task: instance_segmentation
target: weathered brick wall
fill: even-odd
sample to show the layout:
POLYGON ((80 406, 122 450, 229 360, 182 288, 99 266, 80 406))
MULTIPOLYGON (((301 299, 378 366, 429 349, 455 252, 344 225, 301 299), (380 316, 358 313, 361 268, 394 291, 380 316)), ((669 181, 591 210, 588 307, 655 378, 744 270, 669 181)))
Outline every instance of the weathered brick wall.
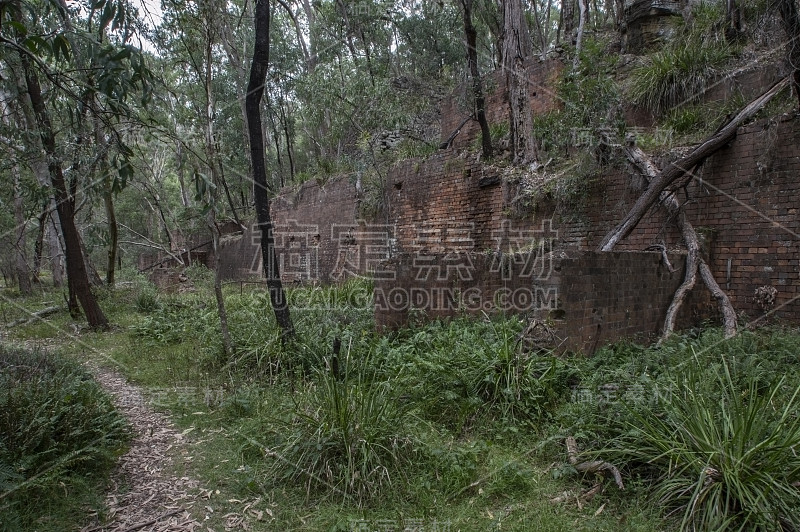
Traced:
MULTIPOLYGON (((500 287, 488 260, 503 253, 520 254, 532 248, 555 252, 561 259, 556 284, 565 318, 558 328, 572 347, 589 350, 616 337, 657 333, 670 297, 682 276, 682 259, 676 259, 677 272, 667 273, 654 253, 573 254, 595 250, 602 237, 622 219, 642 192, 645 183, 622 163, 608 169, 589 184, 583 195, 570 205, 559 205, 545 198, 527 213, 511 203, 519 190, 504 178, 502 170, 484 164, 458 147, 469 146, 479 136, 475 123, 468 123, 453 147, 425 159, 404 161, 388 172, 381 221, 358 221, 356 187, 345 177, 324 184, 306 183, 295 193, 285 191, 272 204, 284 280, 311 279, 326 281, 373 272, 382 259, 395 254, 386 266, 395 278, 377 280, 383 290, 406 289, 412 306, 425 302, 413 299, 410 289, 437 288, 442 295, 455 288, 450 280, 431 276, 416 278, 420 267, 459 269, 458 261, 469 255, 475 268, 474 279, 460 289, 479 288, 487 294, 520 280, 504 279, 500 287)), ((793 116, 749 125, 724 149, 708 159, 693 181, 678 193, 690 219, 705 241, 707 259, 719 284, 727 292, 737 310, 757 319, 765 310, 753 299, 757 288, 768 285, 777 288, 774 316, 800 323, 800 308, 795 300, 800 294, 800 221, 795 197, 800 169, 800 121, 793 116)), ((662 209, 653 209, 628 238, 618 246, 618 251, 639 251, 662 242, 672 251, 684 249, 678 233, 662 209)), ((682 317, 683 323, 714 314, 714 306, 699 281, 682 317)), ((444 103, 441 132, 444 139, 463 119, 455 97, 444 103)), ((488 105, 490 122, 506 121, 507 111, 498 77, 488 105)), ((552 86, 559 67, 553 62, 536 63, 531 65, 534 82, 552 86)), ((378 317, 385 326, 403 322, 408 312, 399 290, 399 299, 378 317)), ((537 91, 533 104, 536 110, 554 108, 552 90, 537 91)), ((251 249, 238 253, 249 268, 260 266, 260 255, 251 249)), ((240 245, 254 247, 259 239, 244 235, 240 245)), ((430 308, 432 315, 450 315, 451 309, 430 308)))
POLYGON ((405 325, 414 309, 423 312, 427 318, 453 317, 463 313, 471 314, 503 312, 525 314, 550 324, 556 336, 549 346, 562 350, 592 352, 600 345, 623 338, 650 339, 658 334, 673 294, 681 282, 685 255, 672 254, 670 258, 677 271, 670 271, 662 262, 660 252, 573 252, 568 253, 525 253, 514 256, 484 253, 436 254, 432 255, 402 254, 383 264, 375 283, 375 314, 378 327, 391 328, 405 325))
MULTIPOLYGON (((275 227, 276 246, 282 278, 287 282, 300 281, 310 281, 332 282, 374 271, 377 263, 386 258, 387 242, 389 235, 384 227, 381 231, 359 219, 357 191, 355 185, 347 175, 321 183, 314 181, 305 182, 297 191, 285 190, 272 202, 271 211, 275 227)), ((261 269, 261 259, 259 255, 257 269, 261 269)), ((260 242, 258 236, 252 241, 260 242)))
POLYGON ((443 151, 424 161, 411 160, 401 163, 390 172, 387 194, 388 218, 395 230, 398 252, 472 252, 494 249, 493 239, 501 228, 505 189, 496 169, 486 167, 475 159, 456 156, 453 151, 443 151))
MULTIPOLYGON (((799 206, 795 195, 800 185, 800 120, 794 117, 783 117, 775 120, 763 120, 741 129, 735 140, 709 159, 684 191, 678 192, 689 219, 701 235, 706 237, 710 266, 718 283, 728 294, 735 308, 753 318, 761 317, 763 310, 754 299, 756 288, 773 285, 778 291, 773 316, 800 322, 800 306, 795 300, 800 294, 800 227, 799 206)), ((602 192, 592 196, 593 204, 584 212, 593 227, 582 244, 583 249, 594 249, 602 238, 629 210, 640 193, 642 185, 621 171, 603 177, 602 192)), ((652 211, 618 249, 642 249, 663 240, 672 250, 683 247, 679 236, 662 209, 652 211)))

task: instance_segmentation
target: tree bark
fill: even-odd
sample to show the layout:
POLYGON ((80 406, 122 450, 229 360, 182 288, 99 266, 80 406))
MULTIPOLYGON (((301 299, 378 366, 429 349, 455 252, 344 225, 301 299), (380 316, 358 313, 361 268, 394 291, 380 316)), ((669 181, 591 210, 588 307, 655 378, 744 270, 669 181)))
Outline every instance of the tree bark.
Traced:
POLYGON ((787 55, 788 62, 792 70, 792 87, 800 105, 800 17, 795 0, 779 0, 779 9, 783 26, 789 40, 787 46, 788 50, 787 55))
POLYGON ((38 219, 38 226, 37 235, 34 246, 33 271, 33 277, 35 282, 40 283, 40 277, 45 235, 47 224, 47 217, 48 213, 45 205, 45 209, 38 219))
POLYGON ((573 37, 575 13, 575 0, 562 0, 562 7, 561 11, 562 17, 562 23, 561 25, 563 33, 563 40, 570 46, 573 42, 573 37))
POLYGON ((261 242, 263 266, 272 305, 276 320, 282 331, 282 337, 285 342, 294 337, 294 328, 287 299, 282 286, 274 244, 273 225, 271 220, 265 159, 260 105, 263 95, 265 82, 269 64, 270 0, 255 0, 255 43, 246 99, 246 104, 254 187, 254 195, 257 220, 261 233, 261 242))
POLYGON ((14 175, 13 191, 14 193, 14 218, 16 227, 15 250, 15 267, 19 290, 21 294, 26 296, 32 294, 32 288, 30 274, 30 269, 27 262, 26 245, 26 223, 24 213, 24 201, 21 189, 19 173, 19 168, 14 165, 11 170, 14 175))
POLYGON ((48 166, 51 182, 54 190, 57 210, 64 240, 68 281, 82 307, 89 325, 94 329, 107 328, 108 321, 91 290, 80 242, 80 238, 74 219, 74 200, 68 195, 66 183, 56 150, 55 137, 42 95, 38 79, 26 54, 19 53, 24 70, 27 90, 33 109, 43 147, 48 157, 48 166))
MULTIPOLYGON (((679 311, 686 297, 696 283, 698 270, 703 281, 716 300, 723 316, 723 325, 725 337, 729 338, 735 335, 737 330, 737 320, 735 311, 729 299, 719 286, 701 255, 700 245, 698 236, 674 193, 664 190, 659 196, 660 202, 674 220, 681 233, 687 252, 684 280, 675 293, 666 314, 661 340, 665 340, 673 333, 676 319, 679 311)), ((636 146, 626 146, 625 151, 627 159, 638 168, 648 183, 657 178, 659 174, 658 170, 646 154, 636 146)))
POLYGON ((728 41, 733 41, 737 39, 741 33, 742 26, 741 25, 741 15, 740 10, 736 3, 736 0, 726 0, 725 36, 728 41))
POLYGON ((789 84, 789 77, 778 82, 763 94, 750 103, 733 118, 710 137, 678 161, 669 164, 666 168, 661 170, 641 196, 637 200, 623 221, 605 236, 598 248, 602 251, 610 251, 621 240, 630 234, 667 186, 679 179, 704 160, 727 144, 736 134, 738 127, 764 107, 769 101, 789 84))
POLYGON ((536 146, 532 134, 533 125, 527 74, 525 70, 525 61, 530 54, 530 40, 526 23, 523 16, 521 0, 503 0, 504 24, 503 65, 507 86, 509 102, 511 139, 513 162, 518 165, 532 163, 537 160, 536 146))
POLYGON ((103 185, 104 188, 103 193, 104 206, 106 214, 109 234, 109 239, 107 253, 107 267, 106 284, 113 287, 115 284, 115 276, 118 248, 118 226, 114 207, 113 194, 109 178, 105 178, 103 185))
POLYGON ((222 291, 222 273, 220 269, 220 232, 216 222, 216 215, 218 206, 219 186, 223 184, 226 196, 235 219, 239 222, 229 191, 222 175, 213 126, 215 113, 215 103, 212 90, 212 71, 214 36, 212 29, 212 19, 213 15, 209 15, 205 23, 207 29, 205 47, 205 59, 203 80, 205 96, 205 147, 207 164, 214 187, 209 191, 208 225, 212 236, 212 251, 214 255, 214 288, 218 317, 220 321, 223 349, 226 359, 232 355, 233 349, 228 323, 225 303, 222 291))
POLYGON ((573 67, 577 68, 579 61, 580 52, 581 50, 585 24, 588 16, 588 0, 578 0, 579 8, 579 23, 577 32, 575 54, 573 62, 573 67))
POLYGON ((209 225, 212 235, 212 250, 214 254, 214 292, 217 305, 218 315, 220 321, 223 350, 225 357, 228 358, 233 354, 233 343, 230 334, 225 303, 222 288, 222 274, 220 270, 220 256, 221 252, 220 245, 220 231, 216 224, 215 213, 213 206, 209 211, 209 225))
POLYGON ((50 256, 50 261, 54 287, 59 287, 63 286, 64 267, 62 258, 64 257, 63 247, 60 237, 61 232, 56 210, 54 197, 48 201, 48 215, 47 238, 50 256))
POLYGON ((480 74, 478 66, 477 47, 477 32, 472 21, 472 8, 473 0, 460 0, 462 9, 464 28, 466 39, 468 63, 472 81, 472 90, 474 102, 475 116, 481 129, 482 151, 484 159, 492 158, 493 153, 491 135, 485 112, 485 98, 480 74))

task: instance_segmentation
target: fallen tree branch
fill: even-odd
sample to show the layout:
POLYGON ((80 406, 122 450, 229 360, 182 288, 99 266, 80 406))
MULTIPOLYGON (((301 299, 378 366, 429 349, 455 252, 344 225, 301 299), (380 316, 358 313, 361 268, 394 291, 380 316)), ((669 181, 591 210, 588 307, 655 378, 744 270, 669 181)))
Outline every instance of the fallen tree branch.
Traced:
POLYGON ((621 490, 625 489, 621 474, 617 467, 607 461, 598 460, 582 462, 578 462, 578 450, 576 441, 573 436, 568 436, 565 441, 569 463, 579 472, 586 474, 587 473, 601 474, 610 473, 613 477, 617 485, 621 490))
POLYGON ((178 508, 178 509, 166 512, 157 517, 145 522, 138 523, 123 530, 120 532, 132 532, 151 525, 156 523, 162 520, 175 515, 185 510, 182 508, 178 508))
POLYGON ((459 126, 454 130, 445 142, 443 142, 439 145, 439 149, 448 149, 452 144, 458 134, 459 134, 466 123, 475 118, 475 114, 474 113, 464 118, 459 126))
MULTIPOLYGON (((737 322, 735 311, 726 294, 719 286, 701 255, 699 239, 695 230, 687 218, 682 206, 673 193, 663 190, 659 196, 660 202, 674 220, 680 231, 687 251, 684 279, 676 291, 666 314, 662 335, 660 341, 667 339, 673 333, 677 315, 687 295, 696 284, 698 270, 704 283, 716 300, 723 316, 723 325, 726 338, 736 334, 737 322)), ((624 149, 628 161, 639 169, 645 180, 650 182, 658 177, 658 170, 649 157, 639 148, 634 145, 627 145, 624 149)))
POLYGON ((59 306, 51 306, 36 312, 32 313, 28 316, 13 321, 7 324, 6 327, 9 328, 15 327, 20 325, 24 325, 37 320, 42 319, 50 315, 54 314, 63 308, 59 306))
POLYGON ((694 167, 727 144, 736 134, 739 127, 759 111, 775 96, 790 84, 790 77, 785 77, 760 96, 743 108, 738 114, 711 136, 694 149, 687 155, 672 163, 656 174, 649 186, 637 200, 625 218, 612 231, 608 233, 599 246, 599 251, 611 251, 618 242, 630 234, 668 186, 684 175, 690 169, 694 167))
POLYGON ((665 266, 671 274, 677 270, 672 266, 672 265, 669 259, 667 251, 666 246, 662 244, 655 244, 657 245, 648 246, 644 251, 659 251, 661 254, 662 261, 665 266))

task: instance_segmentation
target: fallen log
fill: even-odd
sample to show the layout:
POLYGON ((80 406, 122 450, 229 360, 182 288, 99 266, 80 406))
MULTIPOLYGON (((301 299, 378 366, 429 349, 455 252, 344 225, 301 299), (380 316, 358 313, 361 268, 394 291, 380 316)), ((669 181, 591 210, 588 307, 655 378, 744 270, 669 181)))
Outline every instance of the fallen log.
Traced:
POLYGON ((627 215, 613 230, 608 233, 599 245, 599 251, 611 251, 618 242, 630 234, 667 187, 683 176, 708 157, 716 152, 734 138, 739 127, 764 107, 768 102, 785 88, 789 86, 791 77, 787 76, 776 83, 763 94, 751 102, 716 132, 695 148, 689 154, 670 164, 655 175, 649 186, 637 200, 627 215))
POLYGON ((625 489, 621 474, 617 467, 610 463, 605 461, 599 460, 580 462, 578 460, 578 452, 577 443, 573 436, 568 436, 565 441, 567 449, 568 461, 577 471, 585 474, 590 473, 605 475, 605 473, 610 473, 613 477, 617 485, 621 490, 625 489))
POLYGON ((55 313, 62 309, 62 307, 56 306, 51 306, 36 312, 32 313, 28 316, 13 321, 7 324, 6 327, 10 328, 30 323, 36 320, 42 319, 55 313))
MULTIPOLYGON (((675 321, 678 313, 687 295, 695 285, 699 271, 702 280, 717 302, 723 317, 723 323, 725 338, 731 337, 736 334, 737 326, 737 320, 735 311, 726 294, 719 286, 701 255, 698 236, 674 193, 664 190, 659 196, 660 202, 674 220, 681 233, 687 252, 684 280, 675 293, 666 314, 661 341, 669 337, 674 330, 675 321)), ((624 149, 628 161, 638 168, 645 180, 650 182, 658 177, 658 171, 655 165, 647 155, 639 148, 634 145, 626 145, 624 149)))

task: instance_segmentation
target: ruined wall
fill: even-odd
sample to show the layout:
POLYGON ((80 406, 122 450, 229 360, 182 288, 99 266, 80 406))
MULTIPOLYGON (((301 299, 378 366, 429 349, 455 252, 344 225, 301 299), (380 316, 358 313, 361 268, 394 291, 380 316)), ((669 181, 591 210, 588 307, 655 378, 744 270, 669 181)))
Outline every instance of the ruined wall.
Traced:
MULTIPOLYGON (((645 182, 620 161, 607 167, 566 204, 543 195, 526 208, 520 208, 518 180, 505 169, 485 164, 469 149, 479 134, 476 124, 469 122, 451 147, 422 160, 406 160, 387 172, 380 220, 359 220, 357 188, 348 178, 306 183, 297 192, 285 190, 273 203, 277 246, 284 280, 334 281, 357 275, 376 275, 376 314, 379 325, 392 326, 404 323, 411 308, 425 308, 430 316, 498 308, 494 297, 507 289, 531 291, 529 308, 516 301, 514 309, 526 313, 538 307, 557 327, 566 347, 591 351, 601 343, 626 336, 657 334, 672 293, 682 277, 683 257, 673 254, 674 272, 668 272, 656 253, 640 253, 654 244, 664 244, 673 253, 684 249, 680 237, 662 209, 653 209, 634 232, 617 247, 620 253, 598 254, 593 252, 605 234, 623 218, 644 189, 645 182), (533 280, 512 269, 526 264, 525 253, 554 258, 549 277, 533 280), (458 298, 480 291, 481 300, 458 298)), ((708 160, 679 195, 689 217, 705 242, 705 255, 720 286, 728 293, 735 308, 755 320, 771 309, 774 317, 800 323, 800 220, 794 195, 800 180, 800 118, 787 116, 746 125, 729 145, 708 160), (756 300, 757 291, 764 286, 776 289, 775 303, 756 300)), ((556 107, 553 90, 558 67, 554 62, 531 62, 532 85, 542 87, 531 103, 539 111, 556 107)), ((685 325, 715 315, 715 306, 699 282, 680 319, 685 325)), ((238 272, 260 270, 259 238, 246 234, 240 241, 238 272)), ((465 113, 454 96, 443 105, 441 137, 446 138, 461 122, 465 113)), ((506 121, 507 105, 498 86, 491 94, 487 109, 491 123, 506 121)), ((757 77, 744 79, 734 89, 758 91, 757 77)))
POLYGON ((378 326, 392 328, 408 323, 410 312, 421 311, 429 318, 455 317, 461 314, 502 313, 524 314, 548 324, 556 337, 549 344, 561 351, 567 350, 591 353, 600 345, 622 338, 649 340, 657 335, 674 292, 681 283, 685 255, 672 254, 670 260, 677 270, 671 271, 662 263, 660 252, 596 252, 546 253, 533 252, 502 257, 497 254, 477 253, 434 255, 402 254, 384 263, 375 282, 375 313, 378 326))
MULTIPOLYGON (((800 119, 788 115, 774 120, 763 120, 741 129, 736 139, 708 160, 685 189, 678 192, 691 222, 705 240, 709 263, 720 286, 726 290, 736 309, 755 319, 765 310, 755 298, 757 288, 772 285, 777 291, 773 317, 800 322, 800 305, 796 300, 800 294, 800 206, 795 197, 800 181, 800 119)), ((522 217, 513 217, 511 201, 517 188, 499 177, 498 171, 449 151, 423 161, 407 161, 391 172, 390 199, 390 219, 395 228, 398 250, 408 253, 486 252, 507 247, 507 234, 528 235, 513 245, 526 246, 525 238, 543 238, 542 222, 551 223, 548 235, 554 250, 595 250, 603 236, 625 216, 643 190, 644 182, 622 165, 597 178, 573 204, 562 207, 544 199, 522 217)), ((617 248, 623 251, 640 251, 661 242, 674 252, 684 248, 679 235, 662 209, 654 209, 617 248)), ((700 297, 695 304, 713 313, 714 305, 700 297)), ((699 283, 696 292, 705 290, 699 283)))
MULTIPOLYGON (((374 270, 377 262, 386 258, 385 254, 377 256, 369 247, 372 227, 367 227, 358 215, 358 196, 355 185, 347 175, 323 183, 311 181, 305 183, 297 190, 285 190, 272 203, 272 217, 275 224, 276 250, 282 277, 287 282, 319 281, 324 282, 339 281, 352 276, 368 274, 374 270)), ((385 233, 380 243, 385 249, 387 238, 385 233)), ((260 255, 257 260, 257 270, 261 269, 260 255)), ((258 235, 253 241, 260 242, 258 235)))

